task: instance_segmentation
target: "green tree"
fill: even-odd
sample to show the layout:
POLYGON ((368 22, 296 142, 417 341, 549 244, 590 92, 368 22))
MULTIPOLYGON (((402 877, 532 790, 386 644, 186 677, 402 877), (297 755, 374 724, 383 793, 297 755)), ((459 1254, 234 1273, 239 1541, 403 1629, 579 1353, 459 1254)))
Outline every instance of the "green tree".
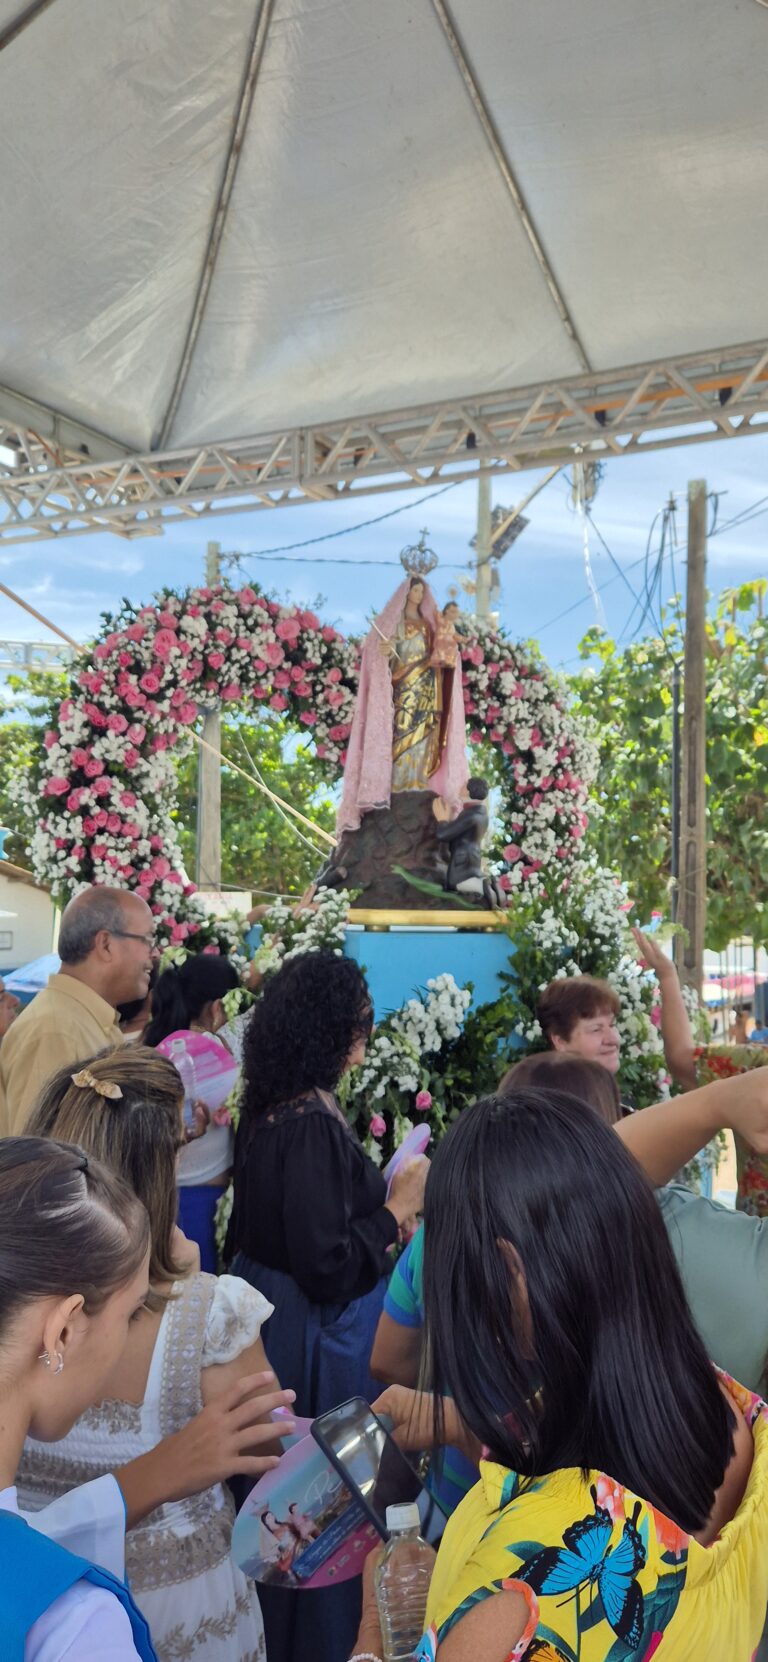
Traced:
POLYGON ((49 721, 51 699, 64 694, 67 683, 66 673, 58 671, 33 671, 10 676, 0 689, 0 825, 10 828, 12 833, 4 843, 5 858, 26 869, 32 868, 27 848, 35 828, 35 819, 13 796, 13 780, 29 768, 42 740, 49 721))
MULTIPOLYGON (((256 785, 234 770, 225 768, 222 774, 221 810, 222 828, 222 881, 229 886, 285 893, 301 893, 322 863, 325 843, 285 811, 281 812, 256 785)), ((256 722, 243 716, 222 718, 221 751, 248 774, 252 760, 267 786, 318 826, 332 832, 335 812, 323 767, 308 744, 272 712, 260 711, 256 722)), ((175 815, 179 825, 182 848, 189 872, 194 875, 198 763, 195 749, 178 762, 178 797, 175 815)))
MULTIPOLYGON (((255 886, 278 893, 300 893, 319 868, 325 844, 291 816, 280 812, 256 786, 231 769, 224 769, 222 780, 222 882, 247 889, 255 886), (308 848, 302 837, 319 849, 319 854, 308 848)), ((222 721, 222 751, 248 773, 251 758, 269 788, 327 831, 332 831, 335 814, 326 774, 308 744, 272 712, 261 711, 256 721, 228 714, 222 721)), ((67 676, 35 672, 10 678, 0 693, 0 823, 14 832, 5 842, 6 857, 26 869, 32 865, 27 851, 37 819, 12 798, 13 779, 27 770, 52 720, 51 701, 66 696, 67 676)), ((195 874, 197 792, 197 748, 177 761, 178 796, 175 814, 180 826, 182 847, 190 876, 195 874)))
MULTIPOLYGON (((600 749, 600 770, 594 790, 598 808, 590 823, 589 838, 602 863, 616 868, 629 885, 641 916, 648 917, 654 908, 669 910, 671 839, 672 680, 674 662, 682 667, 685 619, 679 596, 662 615, 663 634, 634 643, 622 650, 598 629, 590 630, 579 647, 583 660, 598 660, 570 679, 576 711, 593 722, 600 749)), ((747 933, 762 945, 768 941, 768 898, 765 891, 768 854, 768 625, 762 615, 767 583, 762 581, 725 591, 707 625, 707 725, 708 899, 707 946, 721 951, 731 939, 747 933)))

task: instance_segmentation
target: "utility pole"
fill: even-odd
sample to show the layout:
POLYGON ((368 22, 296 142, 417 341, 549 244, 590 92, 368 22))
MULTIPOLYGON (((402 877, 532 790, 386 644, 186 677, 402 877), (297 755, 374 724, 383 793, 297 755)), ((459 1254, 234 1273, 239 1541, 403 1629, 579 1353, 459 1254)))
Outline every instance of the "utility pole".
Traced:
POLYGON ((678 919, 688 933, 687 945, 676 937, 675 956, 682 983, 701 991, 702 981, 706 907, 706 592, 707 490, 704 480, 693 480, 688 486, 688 524, 686 622, 684 665, 683 757, 681 791, 679 900, 678 919))
POLYGON ((476 550, 475 614, 478 619, 488 620, 490 613, 492 533, 491 508, 491 475, 481 472, 478 477, 478 508, 476 550))
MULTIPOLYGON (((198 784, 196 854, 196 880, 199 888, 217 890, 221 888, 221 765, 218 757, 200 745, 198 752, 198 784)), ((203 725, 203 737, 217 752, 221 752, 221 722, 219 706, 205 710, 203 725)), ((210 541, 207 546, 206 571, 206 584, 211 588, 220 581, 220 544, 210 541)))

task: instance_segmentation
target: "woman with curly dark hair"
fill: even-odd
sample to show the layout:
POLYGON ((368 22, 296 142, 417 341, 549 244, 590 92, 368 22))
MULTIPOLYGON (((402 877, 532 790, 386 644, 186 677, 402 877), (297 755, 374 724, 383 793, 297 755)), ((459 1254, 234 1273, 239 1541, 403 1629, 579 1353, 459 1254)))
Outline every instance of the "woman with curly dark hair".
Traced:
MULTIPOLYGON (((248 1020, 243 1052, 244 1085, 234 1159, 234 1201, 227 1248, 234 1256, 232 1271, 255 1286, 275 1307, 265 1338, 268 1360, 280 1378, 296 1390, 296 1414, 313 1417, 352 1396, 378 1394, 369 1374, 369 1357, 384 1296, 388 1249, 395 1243, 401 1223, 421 1210, 428 1161, 422 1157, 399 1172, 390 1190, 347 1123, 334 1093, 345 1071, 362 1062, 372 1027, 372 1005, 366 981, 356 963, 329 950, 291 959, 266 985, 248 1020)), ((359 1580, 311 1595, 266 1587, 259 1590, 269 1656, 284 1662, 336 1662, 351 1649, 360 1614, 359 1580)))
POLYGON ((227 1247, 235 1272, 257 1286, 276 1307, 266 1342, 270 1364, 297 1392, 296 1413, 315 1416, 353 1394, 369 1395, 368 1359, 383 1298, 388 1251, 397 1239, 400 1224, 420 1210, 428 1161, 415 1161, 396 1177, 388 1198, 385 1182, 346 1121, 334 1093, 345 1071, 362 1061, 372 1026, 372 1005, 365 978, 353 960, 321 950, 289 961, 266 985, 249 1018, 244 1045, 244 1085, 234 1164, 234 1202, 227 1247))

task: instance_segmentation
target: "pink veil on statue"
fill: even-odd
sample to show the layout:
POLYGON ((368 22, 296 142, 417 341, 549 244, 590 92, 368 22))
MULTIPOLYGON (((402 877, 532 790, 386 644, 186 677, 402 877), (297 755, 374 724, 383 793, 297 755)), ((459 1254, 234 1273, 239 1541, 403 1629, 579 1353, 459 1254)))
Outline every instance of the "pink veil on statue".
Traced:
MULTIPOLYGON (((359 828, 363 814, 390 806, 394 710, 390 670, 386 656, 380 649, 381 639, 393 637, 404 609, 411 581, 408 577, 397 589, 376 620, 363 645, 359 686, 344 772, 342 798, 336 824, 337 834, 359 828)), ((460 661, 454 670, 444 747, 439 766, 430 781, 429 788, 448 802, 455 814, 462 805, 462 795, 468 775, 460 661)), ((439 612, 432 591, 426 583, 420 610, 435 634, 439 612)))

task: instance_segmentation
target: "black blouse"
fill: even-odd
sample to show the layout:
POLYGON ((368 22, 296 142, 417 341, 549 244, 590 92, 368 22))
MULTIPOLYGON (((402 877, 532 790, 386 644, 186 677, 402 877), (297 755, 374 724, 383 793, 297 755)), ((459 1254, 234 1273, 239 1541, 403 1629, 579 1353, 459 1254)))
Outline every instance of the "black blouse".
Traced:
POLYGON ((240 1251, 256 1262, 289 1273, 312 1302, 344 1304, 370 1291, 387 1270, 387 1251, 398 1235, 397 1220, 385 1206, 386 1183, 352 1132, 315 1093, 301 1100, 249 1120, 244 1115, 236 1136, 234 1163, 234 1204, 228 1239, 228 1255, 240 1251))

